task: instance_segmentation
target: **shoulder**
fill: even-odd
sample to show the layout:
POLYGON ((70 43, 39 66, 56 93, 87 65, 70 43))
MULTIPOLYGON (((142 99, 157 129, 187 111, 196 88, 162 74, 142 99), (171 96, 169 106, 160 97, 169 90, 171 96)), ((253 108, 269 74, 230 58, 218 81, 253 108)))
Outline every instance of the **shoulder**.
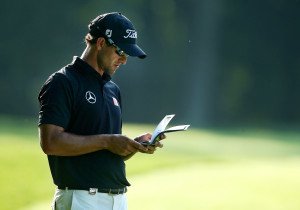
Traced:
POLYGON ((77 87, 79 83, 77 74, 74 68, 70 65, 68 65, 50 75, 43 85, 42 86, 39 93, 39 97, 43 96, 44 95, 51 95, 56 96, 62 93, 68 93, 68 95, 73 95, 73 94, 77 88, 75 87, 77 87))
POLYGON ((108 87, 112 89, 114 89, 120 91, 120 89, 118 85, 114 82, 111 80, 107 82, 106 85, 108 87))
POLYGON ((75 68, 70 65, 68 65, 50 75, 46 81, 44 85, 54 84, 52 85, 58 84, 71 85, 71 86, 77 83, 79 78, 78 74, 75 69, 75 68))
POLYGON ((108 90, 113 92, 117 95, 119 96, 120 94, 120 89, 118 85, 112 81, 111 80, 109 81, 105 84, 105 86, 108 90))

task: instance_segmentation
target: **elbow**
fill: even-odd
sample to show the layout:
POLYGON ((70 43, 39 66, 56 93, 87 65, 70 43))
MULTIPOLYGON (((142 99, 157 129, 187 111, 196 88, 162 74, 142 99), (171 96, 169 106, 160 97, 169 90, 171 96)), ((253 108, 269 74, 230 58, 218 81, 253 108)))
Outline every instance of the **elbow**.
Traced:
POLYGON ((56 135, 45 135, 41 134, 40 137, 40 146, 43 152, 47 155, 56 155, 57 150, 56 141, 57 143, 55 136, 56 135))
POLYGON ((54 150, 52 144, 49 143, 49 140, 41 139, 40 141, 40 145, 43 152, 47 155, 54 155, 54 150))
POLYGON ((40 146, 44 153, 48 155, 57 155, 58 143, 60 141, 56 140, 59 139, 59 134, 61 133, 61 129, 56 126, 52 125, 41 125, 39 128, 39 132, 40 146))

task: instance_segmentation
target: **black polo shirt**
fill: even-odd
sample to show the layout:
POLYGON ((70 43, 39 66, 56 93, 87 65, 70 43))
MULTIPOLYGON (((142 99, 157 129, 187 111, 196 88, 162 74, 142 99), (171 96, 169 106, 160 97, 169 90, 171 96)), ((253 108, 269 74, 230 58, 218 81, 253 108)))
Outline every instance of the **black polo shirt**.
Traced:
MULTIPOLYGON (((39 124, 51 124, 63 127, 66 132, 81 135, 108 134, 121 134, 122 121, 121 116, 121 100, 120 91, 117 85, 111 81, 111 77, 106 74, 101 75, 95 71, 92 67, 76 56, 73 62, 50 76, 43 86, 38 97, 40 103, 39 124)), ((130 185, 126 178, 125 171, 125 164, 122 157, 107 150, 99 150, 99 151, 83 155, 75 156, 58 156, 48 155, 48 159, 52 176, 55 184, 60 187, 78 188, 78 189, 95 187, 96 188, 121 188, 130 185)))

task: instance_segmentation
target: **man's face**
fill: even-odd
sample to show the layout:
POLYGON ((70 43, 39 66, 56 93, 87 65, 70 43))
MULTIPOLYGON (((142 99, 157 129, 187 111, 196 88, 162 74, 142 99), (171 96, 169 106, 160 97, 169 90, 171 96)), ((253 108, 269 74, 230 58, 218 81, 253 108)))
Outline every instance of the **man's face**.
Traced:
POLYGON ((99 68, 103 70, 103 71, 111 76, 115 73, 115 72, 122 64, 125 65, 127 61, 127 56, 125 55, 119 55, 116 50, 116 47, 112 45, 108 45, 106 42, 101 50, 99 50, 97 57, 97 61, 99 68))

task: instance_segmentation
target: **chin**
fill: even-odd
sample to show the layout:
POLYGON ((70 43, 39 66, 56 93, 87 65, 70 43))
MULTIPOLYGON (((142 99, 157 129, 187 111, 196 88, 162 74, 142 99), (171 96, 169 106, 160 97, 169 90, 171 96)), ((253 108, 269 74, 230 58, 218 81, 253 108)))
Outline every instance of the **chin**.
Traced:
POLYGON ((111 69, 107 69, 106 68, 105 73, 111 76, 115 73, 116 70, 111 69))

